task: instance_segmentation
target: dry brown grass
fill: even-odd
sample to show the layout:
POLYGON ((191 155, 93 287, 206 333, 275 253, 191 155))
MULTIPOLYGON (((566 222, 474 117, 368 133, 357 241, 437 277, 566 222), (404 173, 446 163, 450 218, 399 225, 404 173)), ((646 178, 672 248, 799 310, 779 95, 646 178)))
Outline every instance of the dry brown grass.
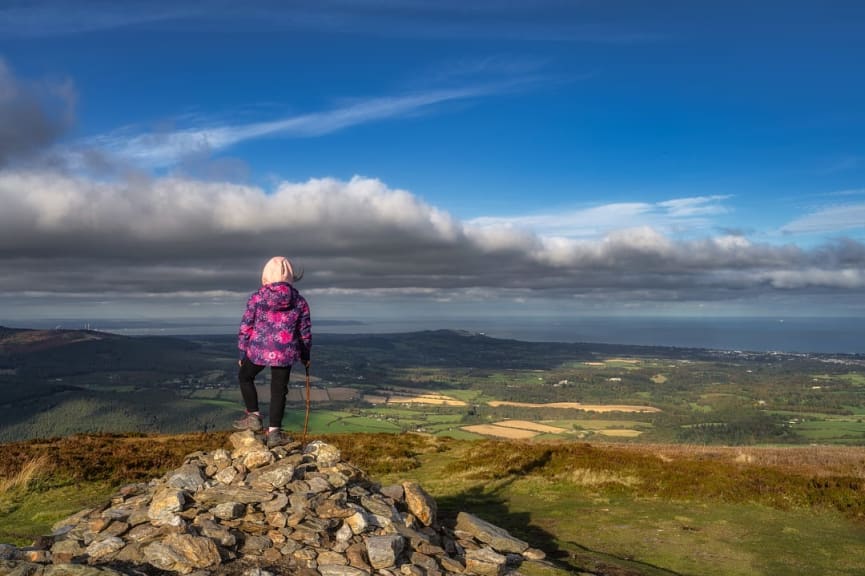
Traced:
POLYGON ((425 395, 407 396, 391 396, 388 400, 387 404, 423 404, 449 406, 467 406, 464 401, 445 396, 437 395, 425 395))
POLYGON ((338 447, 342 454, 342 458, 372 475, 403 472, 417 468, 420 464, 418 457, 446 451, 459 442, 449 438, 410 433, 397 435, 380 433, 355 433, 353 434, 337 434, 317 436, 314 439, 321 439, 338 447))
POLYGON ((69 482, 107 480, 119 483, 139 481, 156 477, 182 463, 185 455, 198 450, 209 450, 226 445, 227 433, 218 432, 210 434, 190 434, 155 436, 145 436, 114 434, 77 435, 61 438, 34 440, 0 444, 0 478, 10 478, 19 472, 18 462, 44 459, 45 476, 50 484, 62 485, 69 482))
POLYGON ((550 433, 555 434, 567 432, 567 430, 563 428, 524 420, 504 420, 493 423, 497 426, 529 430, 542 433, 550 433))
POLYGON ((26 487, 31 481, 47 472, 49 467, 49 460, 47 456, 43 454, 25 460, 19 469, 7 476, 0 477, 0 497, 18 487, 26 487))
POLYGON ((501 401, 489 401, 487 404, 493 407, 504 406, 510 406, 532 408, 556 408, 598 412, 602 413, 613 412, 639 413, 646 412, 660 412, 661 410, 655 407, 634 405, 614 405, 584 404, 577 402, 528 403, 526 402, 501 401))
POLYGON ((865 447, 851 446, 801 446, 779 447, 736 447, 689 445, 652 444, 624 445, 616 444, 616 448, 643 454, 651 454, 663 461, 670 462, 689 460, 714 461, 737 464, 743 466, 766 467, 797 475, 815 477, 824 477, 841 475, 865 479, 865 447))
POLYGON ((461 427, 461 429, 478 434, 508 439, 528 439, 538 435, 538 432, 530 430, 500 426, 493 424, 481 424, 461 427))
POLYGON ((622 474, 608 470, 602 470, 587 468, 576 468, 566 475, 567 480, 579 486, 596 487, 612 484, 616 484, 628 487, 633 487, 640 484, 640 479, 633 475, 622 474))
POLYGON ((464 401, 445 395, 434 393, 428 393, 416 394, 418 393, 405 394, 403 389, 395 389, 378 390, 373 394, 368 394, 363 397, 364 401, 374 404, 417 404, 451 406, 467 406, 464 401), (393 394, 398 390, 399 394, 393 394))
POLYGON ((628 438, 635 438, 641 435, 642 431, 631 429, 601 429, 599 430, 595 430, 594 433, 599 435, 611 437, 628 438))

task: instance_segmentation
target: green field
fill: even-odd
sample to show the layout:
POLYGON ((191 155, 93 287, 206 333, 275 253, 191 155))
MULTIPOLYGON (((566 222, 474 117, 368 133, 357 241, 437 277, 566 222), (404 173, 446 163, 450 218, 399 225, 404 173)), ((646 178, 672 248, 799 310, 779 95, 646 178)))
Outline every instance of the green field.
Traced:
MULTIPOLYGON (((384 420, 363 416, 356 415, 346 412, 327 410, 315 410, 310 413, 308 429, 311 434, 335 433, 340 434, 358 432, 399 432, 399 427, 393 423, 384 420)), ((283 428, 295 432, 303 431, 304 419, 304 412, 300 410, 287 410, 283 423, 283 428)))
MULTIPOLYGON (((508 419, 558 423, 575 432, 557 436, 539 435, 536 439, 583 440, 607 431, 604 441, 733 445, 826 444, 865 444, 865 372, 865 358, 849 356, 761 354, 590 344, 540 343, 499 340, 462 332, 438 331, 388 335, 323 335, 318 338, 312 377, 314 392, 312 432, 420 431, 449 436, 474 437, 460 428, 508 419), (449 407, 402 402, 398 405, 365 403, 363 395, 414 394, 440 393, 466 404, 449 407), (551 406, 559 404, 636 405, 655 407, 658 413, 588 412, 551 406), (327 388, 343 388, 349 392, 324 403, 327 388), (639 437, 608 436, 615 429, 640 431, 639 437), (489 406, 494 399, 514 404, 489 406)), ((100 432, 174 433, 226 429, 243 409, 236 380, 236 343, 233 338, 215 336, 190 339, 130 338, 87 333, 86 343, 55 347, 47 361, 38 350, 8 354, 0 341, 0 360, 6 368, 0 374, 0 441, 100 432)), ((303 426, 297 415, 303 403, 290 403, 284 426, 295 431, 303 426)), ((10 332, 9 338, 36 337, 62 339, 63 331, 10 332)), ((259 377, 261 409, 268 412, 268 372, 259 377)), ((302 370, 294 370, 292 394, 296 400, 302 380, 302 370)))
POLYGON ((805 421, 795 424, 793 428, 797 433, 814 442, 824 443, 865 445, 865 422, 859 417, 857 418, 837 418, 805 421))
POLYGON ((815 379, 824 382, 830 382, 834 380, 841 380, 856 386, 865 386, 865 375, 858 372, 849 372, 851 373, 838 374, 834 375, 822 374, 813 376, 815 379))

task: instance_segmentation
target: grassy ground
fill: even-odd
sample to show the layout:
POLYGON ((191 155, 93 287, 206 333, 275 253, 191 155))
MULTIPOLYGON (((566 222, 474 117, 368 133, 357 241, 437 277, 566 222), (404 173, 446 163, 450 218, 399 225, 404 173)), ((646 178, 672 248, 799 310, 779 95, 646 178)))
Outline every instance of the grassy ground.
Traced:
MULTIPOLYGON (((774 502, 753 485, 746 493, 737 493, 732 481, 727 487, 704 488, 715 494, 694 498, 701 488, 681 489, 679 497, 659 497, 639 488, 644 481, 638 468, 630 472, 614 469, 625 455, 615 450, 597 452, 596 467, 555 465, 556 454, 535 453, 536 459, 515 458, 510 472, 489 461, 469 446, 456 444, 443 451, 435 450, 418 457, 419 466, 411 470, 381 474, 381 480, 387 483, 410 477, 421 482, 437 499, 445 513, 466 509, 504 527, 546 550, 567 567, 589 569, 614 565, 643 574, 662 573, 715 575, 834 574, 860 574, 865 561, 865 524, 823 507, 797 506, 774 502)), ((690 465, 705 458, 721 459, 722 454, 699 451, 689 456, 673 451, 690 465)), ((774 469, 781 470, 798 460, 794 458, 779 463, 774 469)), ((737 464, 715 462, 718 473, 737 464)), ((699 476, 691 476, 690 482, 700 482, 699 476)), ((758 468, 753 468, 756 478, 762 475, 758 468)))
POLYGON ((180 465, 185 455, 200 449, 215 448, 225 443, 227 435, 222 433, 208 435, 190 434, 174 436, 83 435, 52 439, 0 444, 0 541, 26 545, 36 536, 50 533, 52 523, 77 511, 103 502, 117 486, 128 483, 148 480, 180 465))
POLYGON ((104 480, 92 482, 78 482, 58 487, 33 490, 33 487, 20 487, 0 495, 0 542, 22 545, 30 544, 36 535, 48 534, 53 523, 86 508, 92 507, 106 500, 113 486, 111 481, 104 480))
MULTIPOLYGON (((609 576, 813 574, 858 575, 865 564, 865 449, 852 447, 740 448, 540 442, 468 441, 422 434, 356 434, 320 436, 341 448, 344 456, 384 485, 414 478, 435 497, 445 521, 464 509, 492 521, 547 552, 552 566, 528 565, 522 571, 530 576, 556 576, 581 570, 609 576)), ((48 533, 53 522, 78 510, 104 501, 118 485, 155 477, 179 465, 186 453, 226 445, 227 433, 147 437, 107 435, 0 444, 0 541, 26 544, 37 535, 48 533), (30 471, 23 473, 23 464, 30 462, 30 471)), ((342 413, 314 413, 317 425, 324 426, 342 413)))

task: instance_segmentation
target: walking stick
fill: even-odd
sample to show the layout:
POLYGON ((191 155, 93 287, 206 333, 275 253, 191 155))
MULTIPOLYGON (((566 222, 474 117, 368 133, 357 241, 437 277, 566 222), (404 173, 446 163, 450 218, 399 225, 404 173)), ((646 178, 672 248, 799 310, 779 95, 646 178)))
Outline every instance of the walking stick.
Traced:
POLYGON ((305 363, 306 379, 306 407, 305 416, 302 439, 302 446, 306 447, 306 440, 310 410, 310 372, 309 363, 305 363))

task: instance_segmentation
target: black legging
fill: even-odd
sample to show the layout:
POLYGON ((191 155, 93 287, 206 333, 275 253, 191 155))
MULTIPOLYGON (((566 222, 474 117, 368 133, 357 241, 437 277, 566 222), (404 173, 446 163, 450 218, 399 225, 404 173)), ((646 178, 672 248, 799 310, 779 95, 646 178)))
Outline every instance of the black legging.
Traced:
MULTIPOLYGON (((284 414, 291 367, 285 367, 271 366, 271 398, 269 414, 269 427, 281 428, 284 414)), ((238 372, 238 378, 243 399, 248 412, 259 412, 258 397, 254 381, 256 376, 266 367, 251 362, 245 355, 238 372)))

